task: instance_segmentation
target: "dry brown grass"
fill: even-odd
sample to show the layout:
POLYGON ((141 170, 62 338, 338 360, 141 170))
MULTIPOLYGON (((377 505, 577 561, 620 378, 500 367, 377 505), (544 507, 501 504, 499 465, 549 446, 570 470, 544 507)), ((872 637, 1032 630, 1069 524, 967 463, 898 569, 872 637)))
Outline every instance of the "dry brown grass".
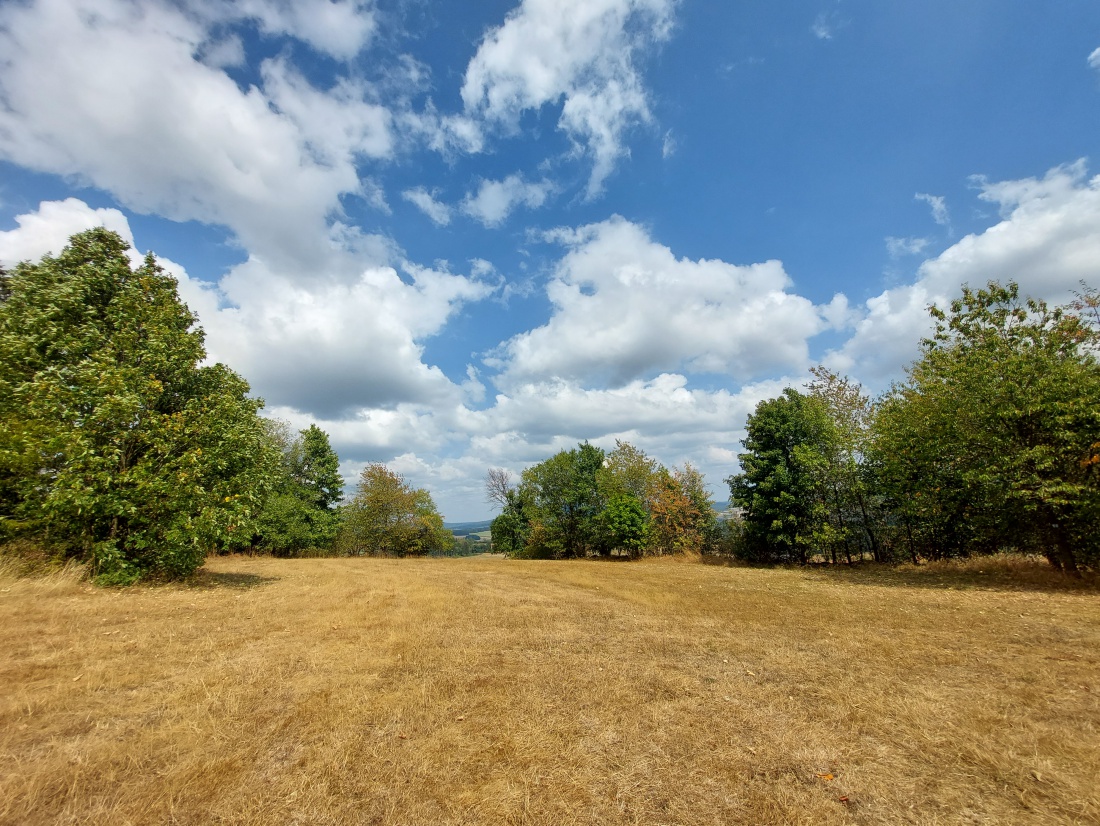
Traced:
POLYGON ((760 570, 689 563, 523 562, 500 560, 286 560, 214 558, 192 586, 99 590, 64 572, 33 580, 0 573, 0 812, 1 823, 512 824, 897 824, 1063 824, 1100 822, 1100 597, 1094 587, 1063 588, 1047 574, 960 569, 760 570))

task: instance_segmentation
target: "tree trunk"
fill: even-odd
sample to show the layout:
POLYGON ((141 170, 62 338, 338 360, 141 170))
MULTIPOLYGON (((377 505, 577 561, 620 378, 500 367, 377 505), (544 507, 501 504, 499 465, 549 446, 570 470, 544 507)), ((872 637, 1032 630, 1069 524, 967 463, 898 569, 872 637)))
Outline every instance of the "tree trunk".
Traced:
POLYGON ((1063 573, 1073 578, 1080 579, 1082 575, 1077 565, 1071 544, 1063 529, 1059 526, 1055 525, 1054 535, 1056 546, 1056 553, 1063 573))
POLYGON ((871 546, 873 556, 876 562, 881 562, 882 560, 878 542, 870 523, 862 493, 856 487, 856 496, 859 506, 862 518, 863 526, 868 536, 871 546))
POLYGON ((905 522, 907 531, 908 545, 912 561, 914 565, 919 564, 917 552, 916 554, 910 521, 906 518, 905 522))

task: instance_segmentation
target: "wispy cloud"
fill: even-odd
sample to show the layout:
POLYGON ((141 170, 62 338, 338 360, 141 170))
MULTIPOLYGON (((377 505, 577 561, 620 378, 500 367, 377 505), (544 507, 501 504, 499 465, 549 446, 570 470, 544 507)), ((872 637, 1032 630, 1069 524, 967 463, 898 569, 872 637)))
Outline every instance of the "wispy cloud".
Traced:
POLYGON ((929 239, 916 237, 900 238, 891 236, 885 239, 887 250, 891 258, 896 259, 910 255, 917 255, 921 253, 928 247, 930 243, 929 239))
POLYGON ((438 200, 433 193, 422 187, 417 187, 412 189, 406 190, 402 193, 402 198, 416 206, 438 226, 447 226, 451 220, 451 208, 446 204, 438 200))
POLYGON ((671 131, 666 132, 662 144, 662 157, 668 159, 676 153, 677 147, 677 143, 671 131))
POLYGON ((924 202, 928 204, 931 210, 932 218, 936 224, 950 228, 950 217, 945 197, 933 195, 926 193, 918 193, 914 196, 916 200, 924 202))
POLYGON ((834 28, 829 14, 821 13, 815 20, 811 28, 812 33, 819 39, 826 40, 831 40, 834 36, 834 28))
POLYGON ((589 199, 600 194, 618 159, 627 153, 621 139, 631 126, 651 120, 647 94, 634 62, 650 48, 669 37, 676 0, 523 0, 500 27, 488 32, 468 66, 461 92, 467 114, 479 123, 516 132, 522 113, 561 101, 561 114, 557 125, 574 142, 577 153, 590 156, 594 162, 586 193, 589 199))

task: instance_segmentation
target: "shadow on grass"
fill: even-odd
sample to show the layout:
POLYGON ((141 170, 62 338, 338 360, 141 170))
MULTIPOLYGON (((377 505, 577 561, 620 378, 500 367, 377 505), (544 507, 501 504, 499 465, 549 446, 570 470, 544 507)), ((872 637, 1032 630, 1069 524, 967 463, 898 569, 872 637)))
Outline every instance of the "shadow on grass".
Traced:
POLYGON ((1031 560, 1002 563, 995 559, 983 565, 981 560, 972 560, 959 563, 934 563, 918 566, 911 565, 883 566, 868 564, 825 570, 824 566, 806 571, 809 578, 846 581, 857 584, 948 590, 1026 591, 1056 593, 1100 594, 1100 580, 1093 572, 1083 572, 1080 579, 1061 574, 1046 563, 1031 560))
POLYGON ((910 563, 894 565, 865 562, 852 565, 811 564, 803 567, 752 565, 725 557, 703 557, 704 564, 762 570, 771 567, 800 571, 805 577, 814 581, 876 586, 954 590, 1026 591, 1060 593, 1100 594, 1100 576, 1095 572, 1083 571, 1080 579, 1060 574, 1041 558, 1004 555, 914 565, 910 563))
POLYGON ((248 590, 278 581, 281 577, 269 576, 262 576, 257 574, 233 572, 217 572, 200 569, 186 581, 186 587, 207 590, 218 589, 241 590, 248 590))

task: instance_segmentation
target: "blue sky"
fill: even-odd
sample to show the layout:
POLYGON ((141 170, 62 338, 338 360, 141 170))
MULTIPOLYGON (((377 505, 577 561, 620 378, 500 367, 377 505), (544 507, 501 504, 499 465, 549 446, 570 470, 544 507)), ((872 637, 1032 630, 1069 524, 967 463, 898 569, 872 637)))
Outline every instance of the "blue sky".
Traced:
POLYGON ((1090 0, 884 3, 879 0, 521 0, 442 3, 428 0, 31 0, 0 3, 0 260, 7 265, 57 250, 71 233, 102 223, 158 255, 206 330, 209 354, 245 375, 275 417, 329 431, 350 481, 368 461, 383 461, 430 490, 448 520, 488 517, 481 484, 488 466, 521 469, 585 438, 606 448, 625 438, 670 466, 690 461, 704 469, 716 499, 725 499, 746 417, 760 400, 806 380, 809 367, 821 362, 880 392, 902 375, 927 327, 926 307, 991 278, 1017 279, 1025 292, 1063 303, 1082 279, 1098 285, 1100 266, 1100 6, 1090 0))

